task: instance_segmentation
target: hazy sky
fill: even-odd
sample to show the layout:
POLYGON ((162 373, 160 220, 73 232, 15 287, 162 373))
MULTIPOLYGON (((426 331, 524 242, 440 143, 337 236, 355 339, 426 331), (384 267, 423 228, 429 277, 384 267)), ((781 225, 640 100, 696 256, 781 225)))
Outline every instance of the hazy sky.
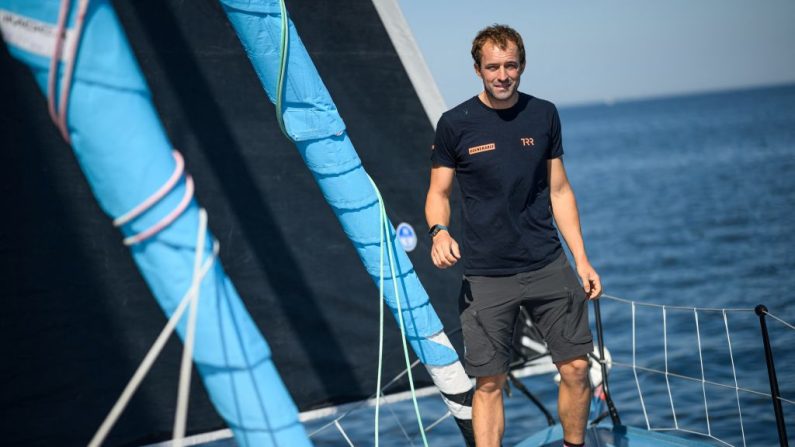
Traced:
POLYGON ((795 0, 575 0, 551 1, 527 0, 506 0, 499 2, 464 0, 400 0, 401 7, 449 107, 456 104, 480 91, 481 85, 473 72, 470 51, 471 41, 478 30, 492 23, 506 23, 517 29, 524 37, 527 54, 527 67, 522 80, 522 90, 563 105, 647 97, 772 84, 795 83, 795 0))

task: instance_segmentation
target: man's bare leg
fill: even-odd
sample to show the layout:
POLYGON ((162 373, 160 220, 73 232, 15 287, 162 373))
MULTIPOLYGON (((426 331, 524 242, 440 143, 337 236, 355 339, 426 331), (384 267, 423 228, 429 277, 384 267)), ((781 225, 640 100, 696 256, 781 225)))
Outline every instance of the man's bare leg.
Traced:
POLYGON ((556 363, 561 376, 561 381, 559 389, 558 412, 566 441, 577 444, 583 443, 590 403, 591 393, 588 375, 589 363, 585 356, 556 363))
POLYGON ((504 414, 502 392, 506 378, 505 374, 501 375, 478 377, 472 403, 472 420, 476 443, 477 447, 499 447, 504 431, 504 414))

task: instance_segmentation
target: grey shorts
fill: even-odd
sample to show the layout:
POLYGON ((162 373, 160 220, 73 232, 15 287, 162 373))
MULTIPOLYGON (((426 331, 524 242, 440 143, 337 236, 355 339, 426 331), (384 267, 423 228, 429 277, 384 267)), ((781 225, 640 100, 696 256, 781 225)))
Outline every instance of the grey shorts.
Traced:
POLYGON ((554 363, 586 355, 593 351, 593 342, 588 319, 588 304, 585 293, 565 255, 561 254, 559 258, 538 270, 507 276, 464 276, 459 301, 459 308, 465 348, 465 370, 471 376, 480 377, 507 373, 512 355, 512 344, 514 328, 520 305, 524 305, 534 324, 540 331, 546 342, 554 363))

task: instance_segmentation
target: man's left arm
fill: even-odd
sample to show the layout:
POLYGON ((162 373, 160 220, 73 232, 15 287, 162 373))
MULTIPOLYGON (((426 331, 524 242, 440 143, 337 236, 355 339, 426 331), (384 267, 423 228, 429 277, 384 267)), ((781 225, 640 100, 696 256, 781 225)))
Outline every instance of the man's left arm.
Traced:
POLYGON ((561 157, 548 160, 551 206, 554 219, 558 228, 574 258, 577 272, 582 282, 584 290, 589 299, 596 299, 601 295, 602 291, 601 281, 597 273, 588 260, 584 245, 577 206, 575 196, 567 177, 561 157))

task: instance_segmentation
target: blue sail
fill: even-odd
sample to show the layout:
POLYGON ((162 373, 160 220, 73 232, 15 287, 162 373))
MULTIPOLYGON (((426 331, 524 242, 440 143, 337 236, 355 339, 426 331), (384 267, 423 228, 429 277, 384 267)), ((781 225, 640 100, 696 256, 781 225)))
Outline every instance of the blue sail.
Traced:
MULTIPOLYGON (((289 25, 289 45, 286 71, 283 114, 286 131, 295 144, 306 164, 314 176, 325 198, 336 214, 346 234, 350 238, 369 274, 377 281, 380 274, 380 261, 379 206, 375 191, 345 130, 345 126, 329 94, 290 20, 289 25)), ((275 103, 279 73, 281 16, 279 0, 221 0, 230 21, 234 27, 271 101, 275 103)), ((397 249, 398 280, 404 320, 407 326, 407 336, 416 354, 425 365, 448 365, 459 360, 453 348, 432 341, 430 337, 442 331, 442 325, 405 252, 397 249)), ((393 313, 398 311, 392 284, 388 280, 384 288, 386 301, 393 313)), ((400 246, 394 234, 390 242, 396 247, 400 246)))
MULTIPOLYGON (((77 55, 68 111, 68 132, 75 155, 102 210, 113 218, 124 215, 159 189, 175 170, 175 161, 170 144, 151 100, 150 93, 112 7, 107 0, 90 1, 77 55)), ((246 310, 233 285, 217 261, 201 282, 194 360, 213 404, 232 430, 239 445, 274 446, 311 446, 297 415, 297 411, 273 364, 269 347, 246 310)), ((199 204, 192 198, 186 209, 167 227, 152 237, 131 247, 131 255, 166 316, 173 313, 192 282, 199 204)), ((38 84, 46 95, 54 24, 58 14, 59 1, 1 0, 4 16, 3 33, 12 55, 29 66, 38 84)), ((142 214, 121 228, 126 238, 150 228, 175 209, 183 199, 189 187, 184 176, 168 194, 142 214)), ((213 237, 208 233, 203 258, 210 258, 213 237)), ((184 337, 185 323, 178 325, 177 331, 184 337)), ((67 25, 75 22, 73 7, 67 25)))
MULTIPOLYGON (((220 0, 271 102, 276 103, 283 122, 283 130, 295 145, 358 254, 368 273, 376 283, 380 283, 382 268, 380 253, 382 239, 379 226, 381 209, 377 194, 345 129, 345 125, 300 38, 292 21, 282 17, 282 3, 278 0, 220 0), (280 71, 284 78, 280 86, 280 71), (282 41, 288 42, 283 50, 282 41), (282 32, 286 33, 286 39, 282 39, 282 32)), ((444 332, 442 324, 408 257, 397 241, 393 228, 387 238, 397 256, 395 277, 384 280, 384 299, 395 317, 405 328, 405 335, 417 356, 425 366, 468 442, 474 446, 471 430, 471 406, 467 400, 472 388, 456 353, 444 332)))

